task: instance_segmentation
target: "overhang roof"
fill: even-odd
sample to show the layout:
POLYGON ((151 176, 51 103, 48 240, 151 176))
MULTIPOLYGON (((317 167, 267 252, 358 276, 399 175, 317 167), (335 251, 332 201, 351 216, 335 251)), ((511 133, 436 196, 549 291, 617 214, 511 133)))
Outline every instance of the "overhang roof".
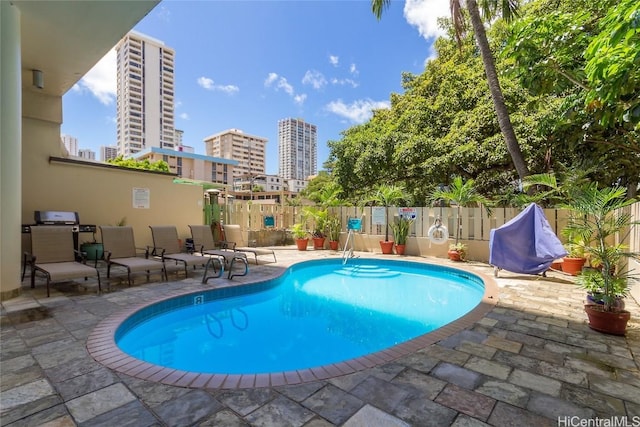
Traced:
POLYGON ((20 11, 21 21, 22 88, 32 87, 32 69, 42 70, 44 77, 44 86, 43 93, 62 96, 77 82, 128 32, 148 13, 158 4, 160 0, 133 0, 123 1, 101 0, 90 1, 64 0, 53 1, 45 0, 13 0, 12 2, 20 11))

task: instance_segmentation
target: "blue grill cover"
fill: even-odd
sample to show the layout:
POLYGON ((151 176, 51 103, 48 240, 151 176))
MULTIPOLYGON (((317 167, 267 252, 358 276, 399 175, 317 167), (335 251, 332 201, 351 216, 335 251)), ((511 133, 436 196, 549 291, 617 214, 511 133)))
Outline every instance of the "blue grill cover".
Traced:
POLYGON ((551 228, 541 208, 533 202, 517 216, 499 228, 490 230, 490 252, 489 263, 494 266, 514 273, 537 274, 546 271, 554 260, 568 255, 562 244, 551 228))

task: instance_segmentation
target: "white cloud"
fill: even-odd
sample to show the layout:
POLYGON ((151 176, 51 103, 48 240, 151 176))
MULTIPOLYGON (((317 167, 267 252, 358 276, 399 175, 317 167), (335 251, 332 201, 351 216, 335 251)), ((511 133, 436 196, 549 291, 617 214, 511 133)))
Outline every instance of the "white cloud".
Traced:
POLYGON ((298 105, 302 105, 305 101, 307 97, 307 95, 305 94, 301 94, 293 96, 294 103, 298 105))
POLYGON ((278 76, 278 74, 274 73, 269 73, 268 77, 265 80, 265 81, 264 85, 267 87, 271 86, 272 83, 277 80, 278 76))
POLYGON ((307 94, 296 94, 294 89, 292 85, 288 82, 286 78, 275 73, 269 73, 264 83, 265 87, 270 87, 275 84, 276 90, 282 90, 290 96, 291 96, 296 104, 301 105, 306 100, 307 94))
POLYGON ((164 22, 166 23, 170 22, 170 20, 171 14, 169 10, 165 5, 161 5, 157 12, 156 16, 157 16, 159 20, 164 22))
POLYGON ((357 69, 356 65, 353 63, 352 63, 349 68, 349 72, 353 75, 356 75, 360 72, 357 69))
POLYGON ((345 79, 332 78, 330 82, 334 85, 347 85, 351 86, 355 88, 359 86, 359 83, 352 79, 347 78, 345 79))
POLYGON ((329 55, 329 61, 333 66, 337 67, 339 64, 339 57, 334 55, 329 55))
POLYGON ((189 120, 190 118, 188 114, 186 113, 181 113, 180 115, 179 113, 179 118, 183 119, 184 120, 189 120))
POLYGON ((350 104, 345 104, 340 98, 339 100, 331 102, 325 106, 326 110, 347 119, 352 122, 358 124, 363 123, 370 119, 373 115, 372 110, 377 109, 386 109, 390 108, 390 103, 387 101, 374 101, 370 99, 357 100, 350 104))
POLYGON ((117 88, 117 59, 115 49, 111 49, 73 88, 74 91, 82 93, 86 90, 90 91, 103 105, 110 105, 115 101, 117 88))
POLYGON ((319 90, 327 84, 327 81, 323 74, 315 70, 307 70, 302 80, 302 84, 308 84, 312 85, 314 89, 319 90))
POLYGON ((212 79, 204 77, 199 77, 197 80, 197 84, 202 87, 209 90, 212 89, 214 82, 212 79))
POLYGON ((446 35, 445 31, 438 26, 437 21, 439 17, 450 17, 450 7, 449 0, 406 0, 404 10, 404 16, 409 24, 417 28, 421 36, 426 39, 431 38, 435 38, 446 35))
POLYGON ((197 79, 198 85, 208 90, 215 91, 219 91, 225 93, 229 95, 233 95, 235 93, 239 92, 239 87, 234 85, 216 85, 212 79, 205 77, 201 77, 197 79))

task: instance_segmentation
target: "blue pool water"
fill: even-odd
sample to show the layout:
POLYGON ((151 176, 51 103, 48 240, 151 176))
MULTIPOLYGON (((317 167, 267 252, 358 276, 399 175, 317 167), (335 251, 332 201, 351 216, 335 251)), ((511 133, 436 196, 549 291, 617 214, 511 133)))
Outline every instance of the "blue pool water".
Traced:
POLYGON ((135 357, 154 364, 193 372, 239 374, 269 373, 308 368, 339 362, 382 350, 432 331, 466 314, 480 302, 484 292, 484 284, 479 277, 456 269, 411 262, 356 258, 343 265, 340 259, 310 261, 294 265, 280 278, 259 284, 208 291, 178 297, 149 306, 133 314, 116 331, 116 341, 121 350, 135 357))

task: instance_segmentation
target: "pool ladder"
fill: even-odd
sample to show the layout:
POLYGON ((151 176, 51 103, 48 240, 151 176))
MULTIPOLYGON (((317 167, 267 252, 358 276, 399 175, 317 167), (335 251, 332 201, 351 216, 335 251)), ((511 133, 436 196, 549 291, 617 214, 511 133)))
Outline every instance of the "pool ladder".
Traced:
POLYGON ((342 265, 346 264, 347 260, 350 258, 354 257, 353 253, 354 249, 354 237, 355 239, 354 231, 353 229, 349 229, 347 239, 343 250, 342 259, 342 265))

